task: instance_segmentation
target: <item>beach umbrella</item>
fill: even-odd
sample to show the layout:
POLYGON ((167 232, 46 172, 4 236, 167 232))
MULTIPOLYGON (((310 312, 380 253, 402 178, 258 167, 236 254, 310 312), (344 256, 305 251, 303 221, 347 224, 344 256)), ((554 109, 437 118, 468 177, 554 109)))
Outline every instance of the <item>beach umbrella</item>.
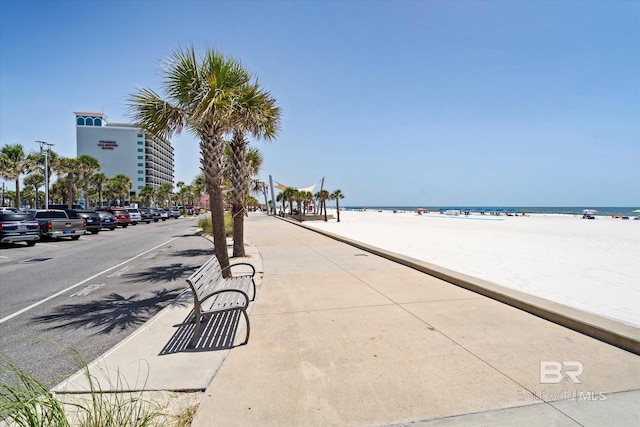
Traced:
POLYGON ((632 212, 636 213, 640 213, 640 209, 637 209, 632 212))
POLYGON ((594 214, 598 213, 598 211, 594 209, 585 209, 584 208, 583 213, 590 214, 594 214))

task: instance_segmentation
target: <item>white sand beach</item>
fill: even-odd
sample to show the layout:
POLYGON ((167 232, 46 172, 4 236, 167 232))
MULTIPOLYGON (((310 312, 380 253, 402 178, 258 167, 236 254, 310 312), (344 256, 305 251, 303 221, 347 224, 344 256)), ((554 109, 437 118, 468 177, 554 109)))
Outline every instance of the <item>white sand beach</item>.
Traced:
POLYGON ((306 225, 447 268, 491 282, 635 326, 640 328, 640 263, 637 258, 640 247, 640 221, 599 216, 594 220, 584 220, 579 216, 567 215, 489 216, 475 213, 469 216, 447 216, 435 212, 419 215, 414 212, 368 211, 340 211, 341 222, 308 221, 306 225))

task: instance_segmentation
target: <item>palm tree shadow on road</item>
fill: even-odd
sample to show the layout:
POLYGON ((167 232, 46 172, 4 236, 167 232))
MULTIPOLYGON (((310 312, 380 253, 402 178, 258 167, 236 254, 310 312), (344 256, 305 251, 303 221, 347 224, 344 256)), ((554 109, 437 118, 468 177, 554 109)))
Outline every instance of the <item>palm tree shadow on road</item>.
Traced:
POLYGON ((46 330, 53 330, 87 328, 96 330, 92 335, 108 334, 116 330, 125 330, 132 327, 137 327, 143 324, 165 306, 176 298, 183 291, 179 289, 175 290, 165 290, 155 291, 150 297, 140 298, 139 294, 134 294, 128 297, 113 293, 103 299, 87 303, 69 304, 61 306, 50 314, 34 317, 35 322, 47 325, 46 330))

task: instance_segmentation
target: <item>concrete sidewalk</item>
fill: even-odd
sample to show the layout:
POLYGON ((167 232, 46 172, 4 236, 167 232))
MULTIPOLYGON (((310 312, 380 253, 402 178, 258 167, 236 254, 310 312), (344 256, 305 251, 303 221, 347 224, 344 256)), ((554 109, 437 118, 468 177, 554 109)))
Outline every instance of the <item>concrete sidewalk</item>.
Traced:
MULTIPOLYGON (((200 349, 188 349, 190 298, 164 310, 120 346, 92 365, 92 372, 118 372, 133 389, 204 392, 193 426, 234 425, 503 425, 536 426, 557 425, 632 426, 640 419, 640 357, 504 304, 365 251, 279 219, 255 213, 245 221, 250 261, 262 275, 250 315, 252 332, 248 345, 229 348, 234 333, 224 335, 200 349), (146 378, 141 386, 134 386, 138 378, 146 378)), ((83 387, 81 374, 61 385, 58 389, 79 392, 83 387)), ((242 321, 236 334, 240 342, 244 335, 242 321)))

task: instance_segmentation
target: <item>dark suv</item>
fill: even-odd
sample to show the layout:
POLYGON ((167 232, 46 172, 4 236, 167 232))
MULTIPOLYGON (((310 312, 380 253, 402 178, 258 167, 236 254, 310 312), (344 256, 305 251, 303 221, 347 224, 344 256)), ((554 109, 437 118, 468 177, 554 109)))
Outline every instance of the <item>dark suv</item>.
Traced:
POLYGON ((38 223, 31 214, 24 212, 18 212, 2 211, 0 214, 0 243, 10 243, 25 242, 29 246, 33 246, 40 238, 40 227, 38 223))
POLYGON ((126 209, 118 207, 112 207, 108 208, 99 208, 98 210, 106 211, 111 213, 116 219, 117 225, 126 228, 131 222, 130 216, 126 209))
POLYGON ((158 222, 161 218, 161 216, 160 211, 156 208, 149 208, 149 210, 152 216, 152 218, 154 222, 158 222))
POLYGON ((98 234, 102 227, 101 221, 100 217, 96 211, 91 209, 65 209, 70 219, 71 218, 80 218, 85 219, 86 223, 86 230, 92 234, 98 234))
POLYGON ((146 208, 139 208, 139 209, 141 216, 141 222, 144 222, 148 224, 155 219, 150 209, 146 208))

